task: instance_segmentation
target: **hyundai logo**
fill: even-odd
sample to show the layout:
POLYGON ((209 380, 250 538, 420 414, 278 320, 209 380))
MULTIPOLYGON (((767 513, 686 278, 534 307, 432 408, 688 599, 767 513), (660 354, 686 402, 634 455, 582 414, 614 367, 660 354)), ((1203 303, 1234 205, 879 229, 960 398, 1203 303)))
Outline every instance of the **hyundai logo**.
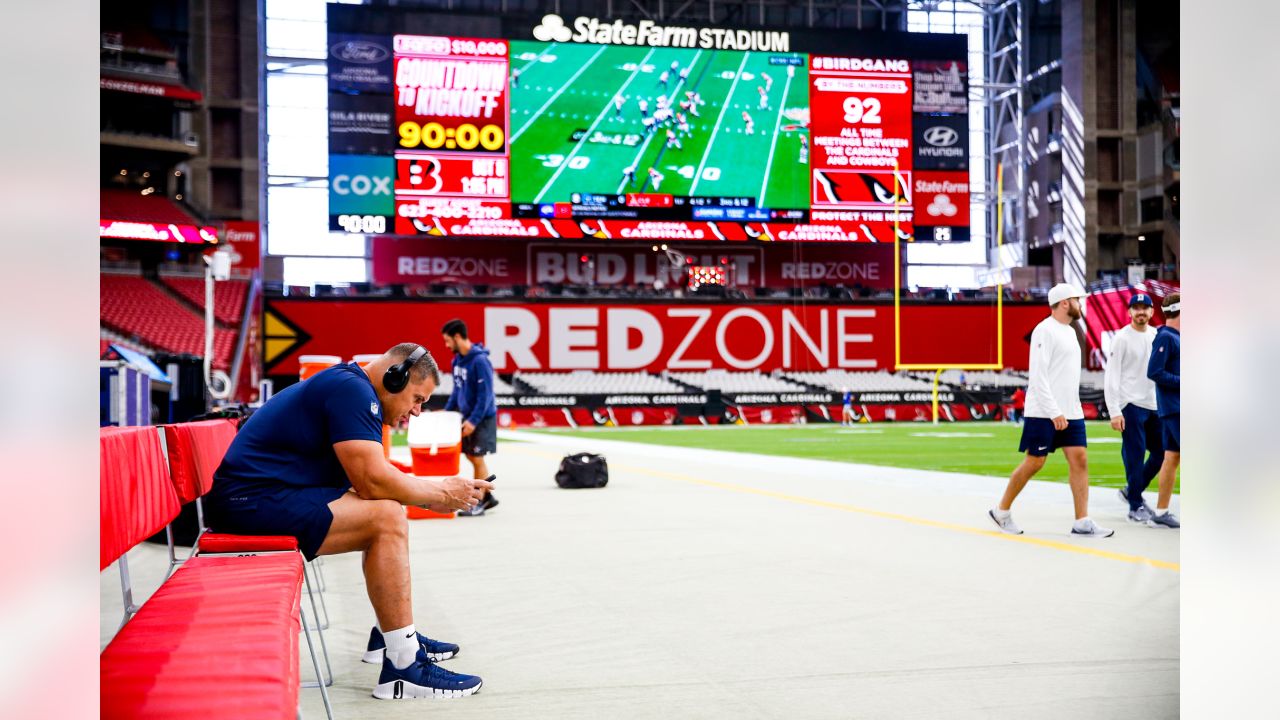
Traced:
POLYGON ((372 42, 355 40, 336 43, 331 49, 332 56, 337 59, 360 64, 371 64, 380 62, 390 57, 390 52, 384 47, 372 42))
POLYGON ((929 144, 936 147, 948 147, 957 143, 959 139, 959 134, 954 130, 948 127, 942 126, 934 126, 925 130, 923 134, 923 139, 929 144))

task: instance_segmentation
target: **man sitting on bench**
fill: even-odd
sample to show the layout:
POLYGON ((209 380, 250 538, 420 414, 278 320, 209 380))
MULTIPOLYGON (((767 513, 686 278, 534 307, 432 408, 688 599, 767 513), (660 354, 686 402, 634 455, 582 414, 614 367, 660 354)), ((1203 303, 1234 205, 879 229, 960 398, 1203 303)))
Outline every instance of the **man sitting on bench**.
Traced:
POLYGON ((434 663, 455 656, 459 646, 433 640, 417 632, 412 617, 407 520, 403 505, 417 505, 443 512, 472 508, 492 486, 487 481, 453 477, 437 482, 402 473, 386 460, 381 442, 383 424, 392 425, 417 415, 439 381, 439 369, 428 351, 415 343, 401 343, 362 370, 356 363, 336 365, 275 395, 244 423, 219 466, 206 506, 211 527, 219 532, 253 535, 286 535, 296 537, 304 557, 362 551, 366 588, 379 624, 371 633, 367 656, 385 648, 380 678, 372 693, 376 698, 463 697, 481 689, 480 677, 449 672, 434 663))

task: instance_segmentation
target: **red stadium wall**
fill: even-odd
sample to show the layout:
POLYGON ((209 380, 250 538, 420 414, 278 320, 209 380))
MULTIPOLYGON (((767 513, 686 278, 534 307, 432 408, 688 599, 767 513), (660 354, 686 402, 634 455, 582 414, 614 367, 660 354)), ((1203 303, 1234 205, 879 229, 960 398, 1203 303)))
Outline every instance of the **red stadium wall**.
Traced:
MULTIPOLYGON (((267 302, 266 332, 268 375, 296 375, 299 354, 330 354, 347 358, 360 353, 378 352, 400 341, 413 340, 425 343, 445 369, 450 364, 438 332, 445 321, 456 316, 468 324, 473 338, 487 344, 498 372, 588 369, 624 371, 700 370, 705 369, 750 370, 893 369, 894 361, 892 304, 789 305, 751 304, 587 304, 274 299, 267 302)), ((992 363, 996 358, 994 305, 931 304, 902 307, 902 363, 992 363)), ((1040 303, 1004 306, 1004 365, 1009 368, 1026 369, 1029 333, 1048 313, 1040 303)))

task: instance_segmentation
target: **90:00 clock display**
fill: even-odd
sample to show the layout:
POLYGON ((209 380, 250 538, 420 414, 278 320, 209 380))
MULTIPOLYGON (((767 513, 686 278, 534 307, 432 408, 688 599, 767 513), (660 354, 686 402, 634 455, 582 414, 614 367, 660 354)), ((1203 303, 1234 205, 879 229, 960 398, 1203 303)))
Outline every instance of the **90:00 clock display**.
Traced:
POLYGON ((437 122, 429 122, 422 124, 412 121, 401 122, 398 128, 400 146, 407 149, 416 148, 420 146, 430 149, 444 148, 449 149, 474 150, 478 147, 488 151, 498 151, 504 148, 505 136, 503 128, 497 125, 489 124, 479 127, 469 123, 463 124, 455 128, 446 128, 437 122))

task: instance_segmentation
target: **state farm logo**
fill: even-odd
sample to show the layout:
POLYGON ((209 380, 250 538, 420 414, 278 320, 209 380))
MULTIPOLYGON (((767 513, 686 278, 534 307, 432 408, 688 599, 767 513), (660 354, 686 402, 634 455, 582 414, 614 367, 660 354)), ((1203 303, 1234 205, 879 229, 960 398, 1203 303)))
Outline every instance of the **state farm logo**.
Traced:
POLYGON ((573 34, 559 15, 549 14, 542 18, 541 23, 533 29, 532 34, 536 39, 546 42, 569 42, 573 34))
POLYGON ((957 215, 958 209, 947 194, 937 194, 932 202, 927 206, 926 210, 929 215, 935 217, 951 217, 957 215))
POLYGON ((923 139, 929 144, 936 147, 949 147, 956 144, 959 140, 959 135, 954 129, 944 126, 934 126, 925 130, 923 134, 923 139))
POLYGON ((372 64, 380 62, 390 57, 390 52, 384 47, 372 42, 356 40, 352 40, 335 44, 331 49, 332 56, 340 60, 360 64, 372 64))

